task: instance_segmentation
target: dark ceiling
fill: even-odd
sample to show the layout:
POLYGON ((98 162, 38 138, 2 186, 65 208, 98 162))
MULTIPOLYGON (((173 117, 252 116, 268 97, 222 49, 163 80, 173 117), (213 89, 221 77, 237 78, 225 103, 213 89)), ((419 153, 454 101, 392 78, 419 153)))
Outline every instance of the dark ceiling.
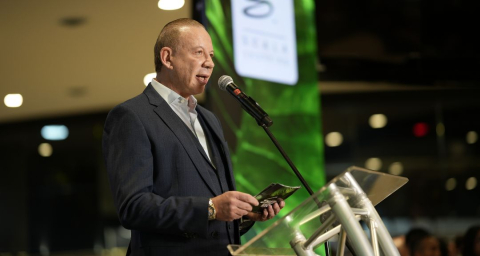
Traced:
POLYGON ((319 57, 323 68, 319 80, 386 80, 411 84, 421 84, 430 85, 443 81, 458 81, 465 85, 475 85, 479 80, 475 70, 480 66, 479 41, 474 28, 479 23, 478 2, 469 0, 464 1, 460 0, 399 0, 393 1, 357 0, 316 0, 317 33, 319 57))

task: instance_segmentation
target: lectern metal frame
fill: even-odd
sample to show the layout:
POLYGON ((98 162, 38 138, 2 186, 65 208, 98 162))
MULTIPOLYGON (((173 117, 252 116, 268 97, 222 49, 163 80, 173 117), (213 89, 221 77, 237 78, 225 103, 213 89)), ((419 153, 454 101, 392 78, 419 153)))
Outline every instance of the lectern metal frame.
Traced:
POLYGON ((383 223, 374 206, 406 183, 408 179, 401 177, 377 172, 353 166, 321 188, 317 193, 301 204, 291 212, 242 246, 236 245, 229 245, 228 247, 232 255, 285 255, 316 256, 315 249, 334 236, 338 236, 337 255, 343 255, 345 251, 345 245, 347 240, 356 255, 377 255, 400 256, 387 229, 383 223), (261 240, 274 240, 278 232, 290 234, 289 244, 292 249, 284 248, 267 248, 261 240), (358 221, 363 220, 369 230, 370 240, 358 221), (305 230, 304 226, 308 226, 309 230, 305 230))

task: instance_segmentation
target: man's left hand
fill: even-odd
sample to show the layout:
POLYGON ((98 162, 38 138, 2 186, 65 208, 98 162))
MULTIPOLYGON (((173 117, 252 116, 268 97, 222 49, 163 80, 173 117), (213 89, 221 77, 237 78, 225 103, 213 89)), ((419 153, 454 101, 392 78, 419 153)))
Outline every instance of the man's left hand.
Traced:
POLYGON ((253 221, 265 221, 271 219, 277 215, 282 208, 284 208, 285 204, 284 200, 283 200, 279 198, 276 202, 272 204, 265 208, 264 207, 263 213, 257 213, 249 212, 247 215, 248 218, 253 221))

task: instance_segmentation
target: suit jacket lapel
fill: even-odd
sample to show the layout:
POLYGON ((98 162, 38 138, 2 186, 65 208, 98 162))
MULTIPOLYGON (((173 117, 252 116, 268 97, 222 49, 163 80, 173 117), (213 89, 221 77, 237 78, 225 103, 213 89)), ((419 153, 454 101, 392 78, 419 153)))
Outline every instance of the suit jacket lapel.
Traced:
POLYGON ((185 126, 185 125, 181 120, 175 113, 168 104, 155 90, 150 83, 144 91, 144 94, 148 97, 150 104, 157 107, 153 109, 156 113, 170 129, 175 135, 183 146, 185 150, 189 155, 197 170, 209 188, 215 195, 219 195, 219 192, 214 189, 213 183, 210 176, 207 171, 202 160, 202 155, 196 147, 191 135, 187 133, 190 132, 185 126))
MULTIPOLYGON (((187 126, 187 130, 189 131, 189 134, 193 140, 198 150, 204 158, 213 169, 216 169, 212 162, 212 159, 207 156, 207 154, 204 149, 199 140, 191 131, 187 126)), ((207 145, 211 146, 210 147, 214 145, 212 145, 207 144, 209 143, 205 130, 204 132, 207 145)), ((200 120, 200 118, 197 118, 197 122, 200 122, 200 124, 202 127, 202 129, 208 129, 205 127, 203 127, 202 123, 200 120)), ((210 157, 212 157, 211 155, 210 157)))
POLYGON ((215 118, 212 114, 208 115, 202 112, 202 108, 201 107, 197 107, 197 112, 202 116, 205 123, 210 129, 212 131, 213 136, 216 136, 219 142, 220 141, 221 142, 220 147, 221 145, 221 150, 222 152, 225 156, 227 164, 225 167, 226 168, 228 172, 230 177, 230 181, 234 190, 236 190, 236 187, 234 178, 233 173, 233 169, 231 164, 230 157, 227 144, 222 136, 221 127, 217 124, 218 120, 214 120, 213 118, 215 118))

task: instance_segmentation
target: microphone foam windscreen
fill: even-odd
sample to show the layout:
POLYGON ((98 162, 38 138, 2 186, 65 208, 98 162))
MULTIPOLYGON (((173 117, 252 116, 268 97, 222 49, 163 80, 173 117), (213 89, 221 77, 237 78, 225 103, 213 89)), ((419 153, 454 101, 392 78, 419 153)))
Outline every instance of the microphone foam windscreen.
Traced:
POLYGON ((233 83, 233 79, 229 76, 227 75, 223 75, 219 78, 218 82, 218 86, 219 84, 220 89, 225 91, 228 84, 233 83))

